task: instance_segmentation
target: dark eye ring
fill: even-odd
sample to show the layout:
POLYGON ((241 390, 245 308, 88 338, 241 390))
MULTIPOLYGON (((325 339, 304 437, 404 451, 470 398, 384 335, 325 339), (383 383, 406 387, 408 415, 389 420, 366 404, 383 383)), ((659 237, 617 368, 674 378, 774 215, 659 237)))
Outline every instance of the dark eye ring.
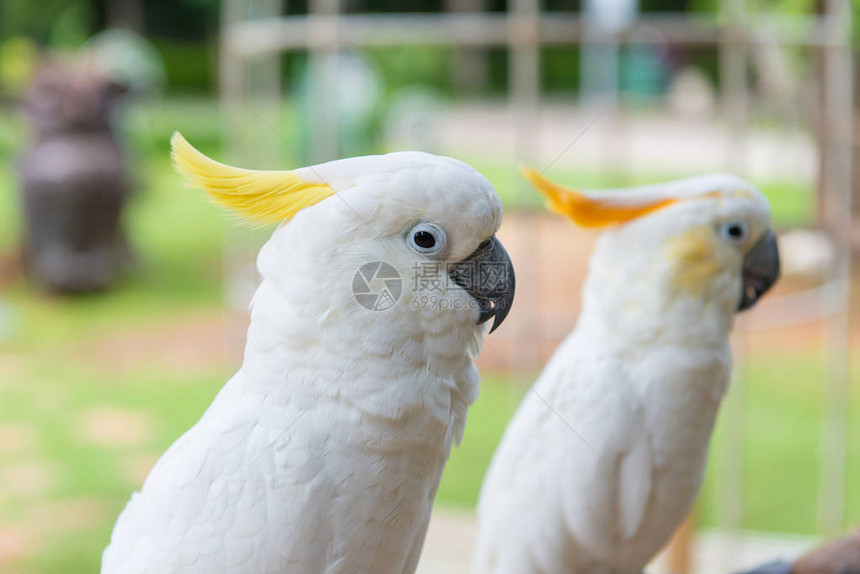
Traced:
POLYGON ((445 248, 446 239, 446 235, 443 229, 436 225, 431 223, 420 223, 413 228, 409 234, 409 243, 415 251, 423 255, 432 255, 440 253, 445 248))

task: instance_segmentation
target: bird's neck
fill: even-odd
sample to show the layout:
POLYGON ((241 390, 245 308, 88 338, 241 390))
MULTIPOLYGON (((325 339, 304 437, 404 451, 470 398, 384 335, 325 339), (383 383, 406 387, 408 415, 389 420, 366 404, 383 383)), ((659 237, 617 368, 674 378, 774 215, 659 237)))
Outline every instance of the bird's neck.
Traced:
POLYGON ((426 417, 452 428, 455 435, 461 433, 466 409, 477 396, 478 376, 473 360, 479 333, 473 318, 454 319, 437 316, 438 323, 427 325, 434 317, 404 306, 376 312, 323 297, 302 297, 300 292, 282 288, 264 278, 254 298, 241 378, 248 390, 265 394, 269 401, 293 401, 297 400, 334 401, 354 409, 359 413, 383 421, 407 421, 412 418, 426 417))
POLYGON ((734 321, 735 312, 719 298, 699 297, 671 291, 663 282, 656 279, 637 281, 597 272, 589 274, 583 289, 583 304, 579 322, 597 336, 616 339, 637 346, 662 343, 690 348, 723 348, 727 343, 734 321))

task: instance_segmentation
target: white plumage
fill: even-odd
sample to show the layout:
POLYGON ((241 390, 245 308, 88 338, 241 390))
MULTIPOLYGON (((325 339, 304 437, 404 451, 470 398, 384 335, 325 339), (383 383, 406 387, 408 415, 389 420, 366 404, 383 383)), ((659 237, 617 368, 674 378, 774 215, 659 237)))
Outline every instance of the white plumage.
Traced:
POLYGON ((715 175, 633 190, 580 193, 535 181, 552 199, 554 208, 582 222, 627 222, 604 231, 595 248, 583 292, 583 309, 575 329, 559 347, 509 425, 485 479, 479 503, 479 537, 474 568, 476 574, 639 574, 691 509, 702 480, 713 422, 730 377, 731 361, 728 337, 738 305, 754 302, 772 283, 778 270, 770 269, 755 292, 750 291, 749 262, 752 253, 761 254, 763 244, 775 258, 775 244, 768 232, 769 208, 763 196, 749 183, 730 176, 715 175))
MULTIPOLYGON (((444 295, 464 304, 456 310, 413 309, 409 279, 416 261, 428 260, 407 247, 408 231, 419 221, 434 222, 447 231, 445 261, 461 261, 495 233, 501 221, 501 203, 490 183, 473 169, 455 160, 412 151, 381 156, 347 159, 290 172, 304 182, 328 184, 337 193, 303 209, 276 230, 259 254, 258 267, 263 279, 253 301, 243 366, 223 388, 200 420, 170 447, 119 517, 103 559, 102 574, 334 573, 409 573, 415 569, 441 473, 453 441, 461 438, 468 406, 477 397, 479 376, 473 362, 482 334, 472 296, 454 284, 444 295), (357 304, 351 288, 355 272, 368 261, 384 261, 396 267, 403 281, 403 295, 394 307, 372 312, 357 304)), ((193 156, 206 167, 206 157, 193 156)))

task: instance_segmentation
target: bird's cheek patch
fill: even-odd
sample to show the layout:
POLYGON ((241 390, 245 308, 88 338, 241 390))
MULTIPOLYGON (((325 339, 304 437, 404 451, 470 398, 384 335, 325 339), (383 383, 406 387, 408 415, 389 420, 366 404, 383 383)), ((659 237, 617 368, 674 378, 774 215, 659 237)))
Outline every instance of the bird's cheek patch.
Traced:
POLYGON ((677 199, 664 197, 656 198, 638 197, 634 198, 611 192, 602 193, 596 197, 555 184, 544 178, 534 168, 523 169, 524 176, 547 198, 551 210, 568 217, 581 227, 598 228, 627 222, 675 203, 677 199))
POLYGON ((714 281, 723 271, 728 263, 721 245, 710 228, 706 226, 702 226, 690 230, 669 240, 666 249, 666 255, 675 271, 672 281, 672 286, 676 293, 684 293, 697 297, 702 297, 707 295, 714 281))

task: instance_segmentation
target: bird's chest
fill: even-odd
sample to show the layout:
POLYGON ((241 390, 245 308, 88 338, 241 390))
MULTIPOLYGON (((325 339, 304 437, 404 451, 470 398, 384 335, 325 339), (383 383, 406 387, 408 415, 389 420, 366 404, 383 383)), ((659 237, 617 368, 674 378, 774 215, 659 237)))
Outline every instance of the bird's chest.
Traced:
MULTIPOLYGON (((338 425, 340 432, 297 435, 278 454, 272 477, 273 484, 300 480, 297 495, 286 498, 278 519, 284 526, 282 534, 285 538, 311 533, 306 543, 318 547, 325 564, 341 564, 346 572, 402 572, 408 563, 415 547, 421 544, 448 451, 443 434, 417 413, 415 423, 400 425, 380 420, 345 421, 338 425)), ((314 428, 315 413, 305 413, 305 429, 314 428)))
MULTIPOLYGON (((702 482, 707 460, 711 435, 718 410, 728 379, 728 364, 716 355, 706 361, 679 366, 668 374, 646 387, 640 404, 645 422, 651 462, 652 488, 642 530, 645 534, 658 534, 660 524, 676 525, 682 520, 694 502, 702 482)), ((668 531, 659 536, 669 536, 668 531)))
POLYGON ((700 468, 704 461, 718 409, 727 386, 729 374, 728 362, 718 355, 706 355, 697 361, 685 361, 666 371, 644 376, 645 384, 639 387, 638 400, 647 431, 655 471, 682 472, 700 468))
POLYGON ((387 447, 384 451, 372 450, 357 452, 348 446, 340 455, 345 461, 345 465, 336 471, 338 482, 335 496, 345 501, 350 500, 344 511, 356 518, 363 517, 365 523, 387 530, 397 530, 409 527, 426 514, 429 519, 430 505, 436 492, 448 453, 442 444, 426 445, 422 448, 412 444, 396 449, 387 447))

